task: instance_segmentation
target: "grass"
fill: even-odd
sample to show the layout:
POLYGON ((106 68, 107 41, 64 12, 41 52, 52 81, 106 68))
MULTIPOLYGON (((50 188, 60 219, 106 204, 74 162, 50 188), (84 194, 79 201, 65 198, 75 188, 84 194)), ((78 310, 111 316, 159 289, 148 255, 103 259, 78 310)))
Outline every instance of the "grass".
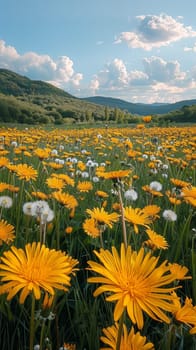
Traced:
MULTIPOLYGON (((93 250, 99 250, 101 243, 100 237, 93 238, 85 232, 83 224, 88 217, 86 209, 103 208, 108 213, 119 212, 119 198, 115 181, 105 179, 99 176, 99 170, 110 171, 131 170, 130 175, 122 179, 119 183, 124 207, 141 208, 153 204, 160 208, 157 219, 149 226, 168 242, 168 249, 152 249, 146 242, 148 238, 145 227, 139 226, 139 234, 134 233, 133 225, 125 221, 129 244, 136 252, 144 245, 146 253, 151 250, 154 256, 159 256, 159 260, 178 264, 187 268, 187 274, 193 279, 183 279, 178 283, 182 286, 177 292, 183 308, 186 297, 192 300, 195 306, 196 293, 195 266, 196 262, 195 241, 195 152, 196 126, 162 128, 147 125, 140 127, 118 127, 110 125, 108 129, 104 126, 88 128, 84 126, 74 128, 69 126, 58 128, 52 127, 46 129, 14 125, 8 128, 4 125, 0 130, 0 197, 7 196, 12 198, 14 204, 9 208, 0 207, 1 219, 14 227, 14 239, 8 245, 0 230, 1 245, 0 250, 1 256, 13 246, 24 249, 25 245, 34 241, 39 242, 41 225, 38 217, 25 215, 23 208, 25 203, 42 200, 41 193, 46 195, 46 200, 54 214, 54 218, 50 222, 46 222, 46 246, 52 249, 60 249, 78 260, 78 270, 71 280, 71 285, 67 293, 56 290, 54 303, 47 310, 42 307, 44 292, 35 304, 35 311, 43 310, 44 319, 34 318, 35 334, 33 340, 33 345, 39 344, 43 350, 49 349, 58 350, 66 342, 68 350, 75 345, 77 350, 97 350, 104 346, 100 339, 103 328, 110 326, 114 323, 113 315, 114 303, 106 302, 104 293, 96 298, 92 295, 96 287, 86 281, 92 273, 86 269, 90 260, 96 260, 93 250), (74 211, 59 203, 52 194, 60 189, 47 186, 47 179, 60 177, 66 175, 73 180, 73 185, 65 182, 61 191, 74 197, 78 203, 74 211), (19 164, 26 164, 38 172, 34 180, 21 179, 17 171, 9 166, 19 164), (150 185, 154 180, 162 185, 161 196, 146 191, 143 186, 150 185), (166 221, 163 216, 164 210, 171 210, 177 214, 177 221, 166 221), (80 181, 91 182, 93 189, 82 192, 77 187, 80 181), (131 188, 137 192, 138 198, 133 201, 125 198, 125 192, 131 188), (42 159, 35 154, 38 147, 49 151, 48 156, 42 159), (192 189, 192 197, 183 197, 183 188, 187 186, 192 189), (97 191, 105 192, 107 197, 100 196, 97 191), (91 168, 87 165, 89 160, 93 161, 91 168), (2 184, 13 185, 4 189, 2 184), (54 315, 54 320, 49 317, 51 311, 54 315), (71 233, 66 233, 66 229, 71 227, 71 233), (183 181, 189 185, 182 186, 183 181), (178 199, 180 204, 174 201, 178 199)), ((9 349, 28 350, 30 334, 29 326, 31 315, 31 294, 22 306, 19 302, 18 292, 9 302, 6 298, 6 294, 0 294, 0 331, 2 350, 9 349)), ((195 323, 189 325, 178 321, 170 314, 171 324, 157 322, 145 314, 145 322, 141 334, 154 344, 156 350, 196 349, 195 335, 188 333, 195 323)), ((122 229, 122 219, 113 224, 111 228, 106 225, 102 234, 104 249, 110 249, 113 245, 118 249, 123 240, 122 229)), ((132 322, 126 314, 125 323, 129 330, 132 326, 132 322)))

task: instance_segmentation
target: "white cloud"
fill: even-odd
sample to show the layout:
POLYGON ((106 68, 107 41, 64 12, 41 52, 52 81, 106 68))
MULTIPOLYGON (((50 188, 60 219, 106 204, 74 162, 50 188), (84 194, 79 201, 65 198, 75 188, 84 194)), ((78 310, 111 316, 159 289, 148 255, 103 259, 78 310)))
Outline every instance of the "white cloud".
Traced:
POLYGON ((192 52, 196 52, 196 42, 193 47, 185 47, 184 50, 186 52, 191 51, 192 52))
POLYGON ((97 93, 95 92, 98 91, 100 86, 99 80, 98 80, 96 76, 95 77, 90 83, 90 87, 89 87, 92 92, 93 95, 97 93))
POLYGON ((93 91, 104 90, 112 91, 115 90, 122 90, 128 88, 131 84, 135 84, 136 85, 145 83, 148 78, 148 76, 143 72, 135 70, 133 71, 128 71, 124 61, 116 57, 113 61, 105 65, 104 69, 99 72, 98 73, 91 82, 90 87, 93 91))
POLYGON ((167 46, 172 43, 185 38, 190 38, 196 36, 196 31, 193 31, 190 26, 186 26, 172 17, 165 14, 160 14, 159 16, 155 15, 138 16, 137 18, 139 22, 139 24, 136 32, 122 32, 116 40, 115 43, 120 44, 118 43, 126 42, 129 47, 134 48, 141 48, 145 50, 150 50, 154 48, 158 48, 162 46, 167 46))
POLYGON ((33 79, 37 79, 47 81, 54 84, 54 85, 65 89, 73 86, 77 87, 80 85, 80 81, 83 79, 83 75, 80 73, 75 73, 73 66, 73 61, 69 57, 65 56, 61 56, 55 61, 48 55, 40 55, 34 52, 28 52, 22 55, 19 54, 14 47, 5 45, 7 44, 2 40, 0 40, 0 66, 14 71, 20 74, 26 75, 33 79))
POLYGON ((178 61, 166 61, 159 57, 152 56, 152 57, 143 59, 143 63, 145 72, 148 76, 150 81, 154 81, 165 82, 181 80, 185 78, 185 73, 180 71, 180 65, 178 61))
POLYGON ((181 66, 177 60, 171 61, 164 60, 160 57, 153 56, 143 59, 143 70, 131 70, 129 71, 125 63, 121 59, 117 58, 108 64, 96 75, 94 77, 89 87, 89 95, 96 94, 106 96, 116 97, 116 92, 118 93, 118 97, 130 101, 149 103, 158 102, 173 102, 177 100, 194 98, 195 94, 194 89, 196 85, 196 67, 191 70, 185 72, 181 70, 181 66))

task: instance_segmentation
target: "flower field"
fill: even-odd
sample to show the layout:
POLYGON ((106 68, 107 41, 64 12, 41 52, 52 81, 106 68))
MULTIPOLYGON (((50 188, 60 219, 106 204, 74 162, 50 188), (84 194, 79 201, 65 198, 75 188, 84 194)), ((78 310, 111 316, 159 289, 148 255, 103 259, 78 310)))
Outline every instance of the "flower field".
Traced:
POLYGON ((150 349, 163 350, 196 349, 196 157, 196 127, 151 127, 148 120, 143 124, 125 128, 107 127, 90 129, 53 129, 49 131, 41 128, 0 128, 0 330, 1 350, 146 350, 150 349))

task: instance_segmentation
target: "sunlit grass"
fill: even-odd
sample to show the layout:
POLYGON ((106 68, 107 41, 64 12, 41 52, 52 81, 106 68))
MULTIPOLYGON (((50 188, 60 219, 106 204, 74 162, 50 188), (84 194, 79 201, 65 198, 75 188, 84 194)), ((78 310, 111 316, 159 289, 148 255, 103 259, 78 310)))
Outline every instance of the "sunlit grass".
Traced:
MULTIPOLYGON (((174 288, 182 309, 187 299, 190 303, 186 320, 182 316, 182 310, 173 311, 173 306, 164 311, 165 315, 159 314, 157 321, 144 307, 144 321, 138 329, 133 314, 131 318, 124 312, 118 326, 118 336, 114 345, 117 349, 124 349, 120 343, 124 324, 130 333, 133 325, 136 333, 140 331, 142 336, 146 337, 146 342, 154 344, 154 348, 162 350, 195 349, 196 345, 195 334, 196 320, 196 222, 195 216, 196 198, 196 127, 172 127, 164 128, 150 127, 150 121, 146 124, 129 128, 55 129, 47 130, 40 128, 8 128, 4 127, 0 129, 0 254, 2 258, 13 248, 23 250, 28 243, 38 242, 51 250, 60 251, 79 261, 77 269, 71 279, 69 289, 66 293, 57 287, 51 303, 45 299, 45 290, 43 286, 39 297, 32 289, 30 279, 29 290, 24 303, 20 304, 18 291, 14 292, 10 289, 5 290, 3 278, 0 287, 0 322, 1 350, 18 350, 37 349, 44 350, 48 349, 57 350, 64 348, 82 350, 97 350, 104 347, 102 329, 114 326, 114 312, 116 301, 110 302, 106 300, 112 291, 93 297, 96 286, 88 282, 89 277, 98 277, 89 270, 89 261, 98 261, 94 252, 100 249, 111 251, 113 246, 119 253, 122 242, 134 251, 133 256, 144 248, 144 254, 151 254, 151 263, 157 257, 159 264, 176 267, 165 271, 172 274, 168 288, 174 288), (32 310, 32 298, 35 298, 32 310)), ((128 339, 124 336, 122 341, 127 342, 126 346, 135 341, 132 331, 128 339)), ((123 268, 123 277, 128 276, 128 262, 123 268)), ((52 293, 48 289, 49 299, 52 293)), ((158 279, 162 276, 157 272, 158 279)), ((145 258, 143 271, 145 271, 145 258)))

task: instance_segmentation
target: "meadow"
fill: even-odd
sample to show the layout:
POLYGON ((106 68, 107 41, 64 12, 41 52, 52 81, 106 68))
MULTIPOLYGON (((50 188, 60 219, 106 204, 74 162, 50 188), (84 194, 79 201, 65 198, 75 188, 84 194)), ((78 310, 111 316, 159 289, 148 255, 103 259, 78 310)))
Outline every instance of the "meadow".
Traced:
POLYGON ((0 132, 0 334, 1 350, 137 350, 169 350, 196 349, 196 186, 196 126, 174 127, 152 127, 149 118, 143 118, 143 124, 122 128, 108 127, 76 129, 53 128, 49 130, 40 127, 16 128, 1 127, 0 132))

